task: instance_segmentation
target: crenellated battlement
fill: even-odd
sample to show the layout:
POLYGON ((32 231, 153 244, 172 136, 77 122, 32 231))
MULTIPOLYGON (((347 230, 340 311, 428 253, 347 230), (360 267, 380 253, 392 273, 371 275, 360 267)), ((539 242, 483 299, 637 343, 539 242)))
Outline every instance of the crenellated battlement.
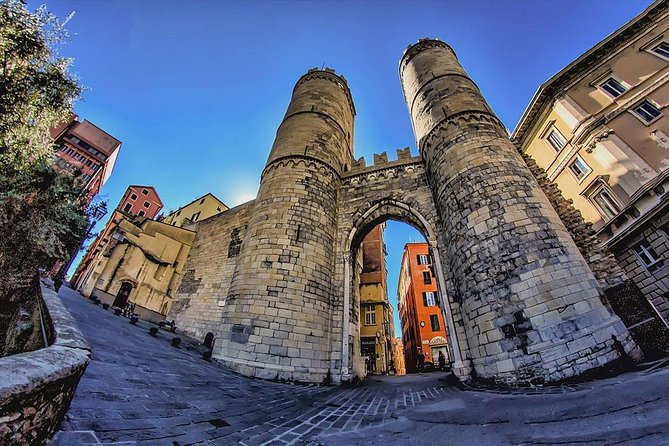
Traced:
POLYGON ((396 149, 397 160, 389 161, 387 151, 383 151, 382 153, 373 155, 373 165, 367 166, 365 158, 361 157, 353 161, 350 172, 346 173, 343 177, 349 177, 363 172, 368 172, 376 170, 395 167, 399 165, 415 163, 423 160, 420 155, 412 157, 409 146, 403 149, 396 149))

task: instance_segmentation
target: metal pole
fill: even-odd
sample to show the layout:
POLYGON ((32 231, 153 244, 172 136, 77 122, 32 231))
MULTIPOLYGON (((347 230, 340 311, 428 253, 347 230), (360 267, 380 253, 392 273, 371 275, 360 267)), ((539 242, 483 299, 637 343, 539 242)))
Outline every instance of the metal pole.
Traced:
MULTIPOLYGON (((40 294, 39 292, 36 295, 38 306, 38 312, 42 336, 45 348, 49 346, 48 342, 48 338, 46 333, 46 329, 44 324, 42 312, 42 308, 40 294)), ((39 280, 38 281, 37 290, 40 291, 39 280)))

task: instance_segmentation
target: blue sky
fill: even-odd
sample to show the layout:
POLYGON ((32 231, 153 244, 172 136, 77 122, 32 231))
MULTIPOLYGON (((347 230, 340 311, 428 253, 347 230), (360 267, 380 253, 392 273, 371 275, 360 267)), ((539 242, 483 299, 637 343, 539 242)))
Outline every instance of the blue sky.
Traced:
MULTIPOLYGON (((73 70, 88 89, 75 108, 80 117, 89 120, 121 140, 123 144, 114 172, 102 192, 113 208, 129 184, 155 185, 168 212, 210 191, 231 207, 255 197, 261 172, 296 80, 311 67, 330 66, 347 78, 356 105, 355 154, 371 162, 372 154, 388 150, 390 160, 395 158, 395 149, 409 146, 416 153, 415 143, 398 76, 398 63, 405 47, 423 37, 438 37, 450 44, 467 70, 507 128, 513 129, 538 86, 581 54, 649 6, 649 0, 567 1, 287 1, 265 2, 137 0, 45 0, 49 9, 62 18, 74 10, 75 14, 68 26, 73 40, 61 49, 61 54, 75 59, 73 70)), ((405 225, 391 223, 386 232, 388 250, 389 296, 395 308, 397 275, 404 242, 421 239, 419 233, 405 225)))

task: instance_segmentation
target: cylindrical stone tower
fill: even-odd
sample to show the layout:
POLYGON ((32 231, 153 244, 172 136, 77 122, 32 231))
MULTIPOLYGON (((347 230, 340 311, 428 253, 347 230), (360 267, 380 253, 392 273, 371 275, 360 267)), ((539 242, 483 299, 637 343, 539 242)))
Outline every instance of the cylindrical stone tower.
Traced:
POLYGON ((436 208, 440 217, 439 240, 451 307, 462 339, 460 346, 463 357, 470 359, 477 376, 513 384, 559 380, 604 364, 618 357, 610 335, 615 335, 630 349, 634 347, 623 324, 601 304, 597 282, 567 231, 508 137, 506 129, 494 114, 477 87, 459 63, 453 50, 442 41, 425 39, 407 49, 400 63, 400 76, 418 147, 424 161, 436 208))
POLYGON ((351 167, 355 109, 346 80, 329 69, 321 70, 313 69, 300 78, 295 86, 288 109, 280 126, 261 179, 260 188, 249 220, 223 313, 219 336, 221 340, 213 355, 245 375, 267 378, 321 382, 327 374, 331 344, 328 331, 330 325, 335 255, 335 235, 340 175, 351 167))

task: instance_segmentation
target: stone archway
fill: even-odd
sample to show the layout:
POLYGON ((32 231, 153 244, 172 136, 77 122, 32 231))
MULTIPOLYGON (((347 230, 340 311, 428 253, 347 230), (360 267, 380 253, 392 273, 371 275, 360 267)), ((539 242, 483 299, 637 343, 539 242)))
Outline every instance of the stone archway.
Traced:
POLYGON ((124 308, 127 303, 129 296, 133 289, 133 283, 129 281, 123 281, 115 298, 112 306, 115 307, 124 308))
POLYGON ((442 307, 452 339, 455 374, 467 379, 472 364, 478 376, 512 384, 561 380, 609 362, 617 356, 609 335, 616 334, 630 352, 635 347, 621 321, 602 305, 596 280, 562 222, 513 145, 505 129, 459 63, 452 49, 443 42, 427 39, 409 47, 400 61, 400 76, 420 155, 413 158, 408 149, 398 151, 397 161, 389 162, 386 154, 375 155, 373 166, 353 158, 353 124, 356 112, 345 78, 328 69, 312 69, 298 80, 264 169, 257 199, 201 223, 185 269, 187 273, 178 293, 180 314, 178 324, 188 332, 212 331, 220 341, 214 348, 214 356, 242 374, 263 378, 323 382, 338 381, 347 376, 351 325, 351 248, 369 226, 392 217, 422 230, 434 254, 442 307))
POLYGON ((448 296, 444 274, 440 260, 438 243, 434 226, 419 211, 403 201, 386 197, 371 203, 367 203, 354 213, 357 217, 348 233, 345 245, 347 249, 344 253, 344 271, 342 324, 343 330, 341 341, 342 358, 341 363, 341 381, 352 379, 350 341, 352 336, 356 343, 359 333, 352 333, 353 327, 350 321, 351 308, 359 306, 354 288, 355 282, 354 254, 367 234, 376 226, 390 220, 400 221, 413 227, 421 233, 427 242, 434 260, 438 291, 445 298, 440 300, 440 308, 443 318, 447 325, 449 352, 448 356, 455 364, 456 368, 460 368, 462 363, 461 347, 456 333, 454 320, 452 316, 451 302, 448 296))

